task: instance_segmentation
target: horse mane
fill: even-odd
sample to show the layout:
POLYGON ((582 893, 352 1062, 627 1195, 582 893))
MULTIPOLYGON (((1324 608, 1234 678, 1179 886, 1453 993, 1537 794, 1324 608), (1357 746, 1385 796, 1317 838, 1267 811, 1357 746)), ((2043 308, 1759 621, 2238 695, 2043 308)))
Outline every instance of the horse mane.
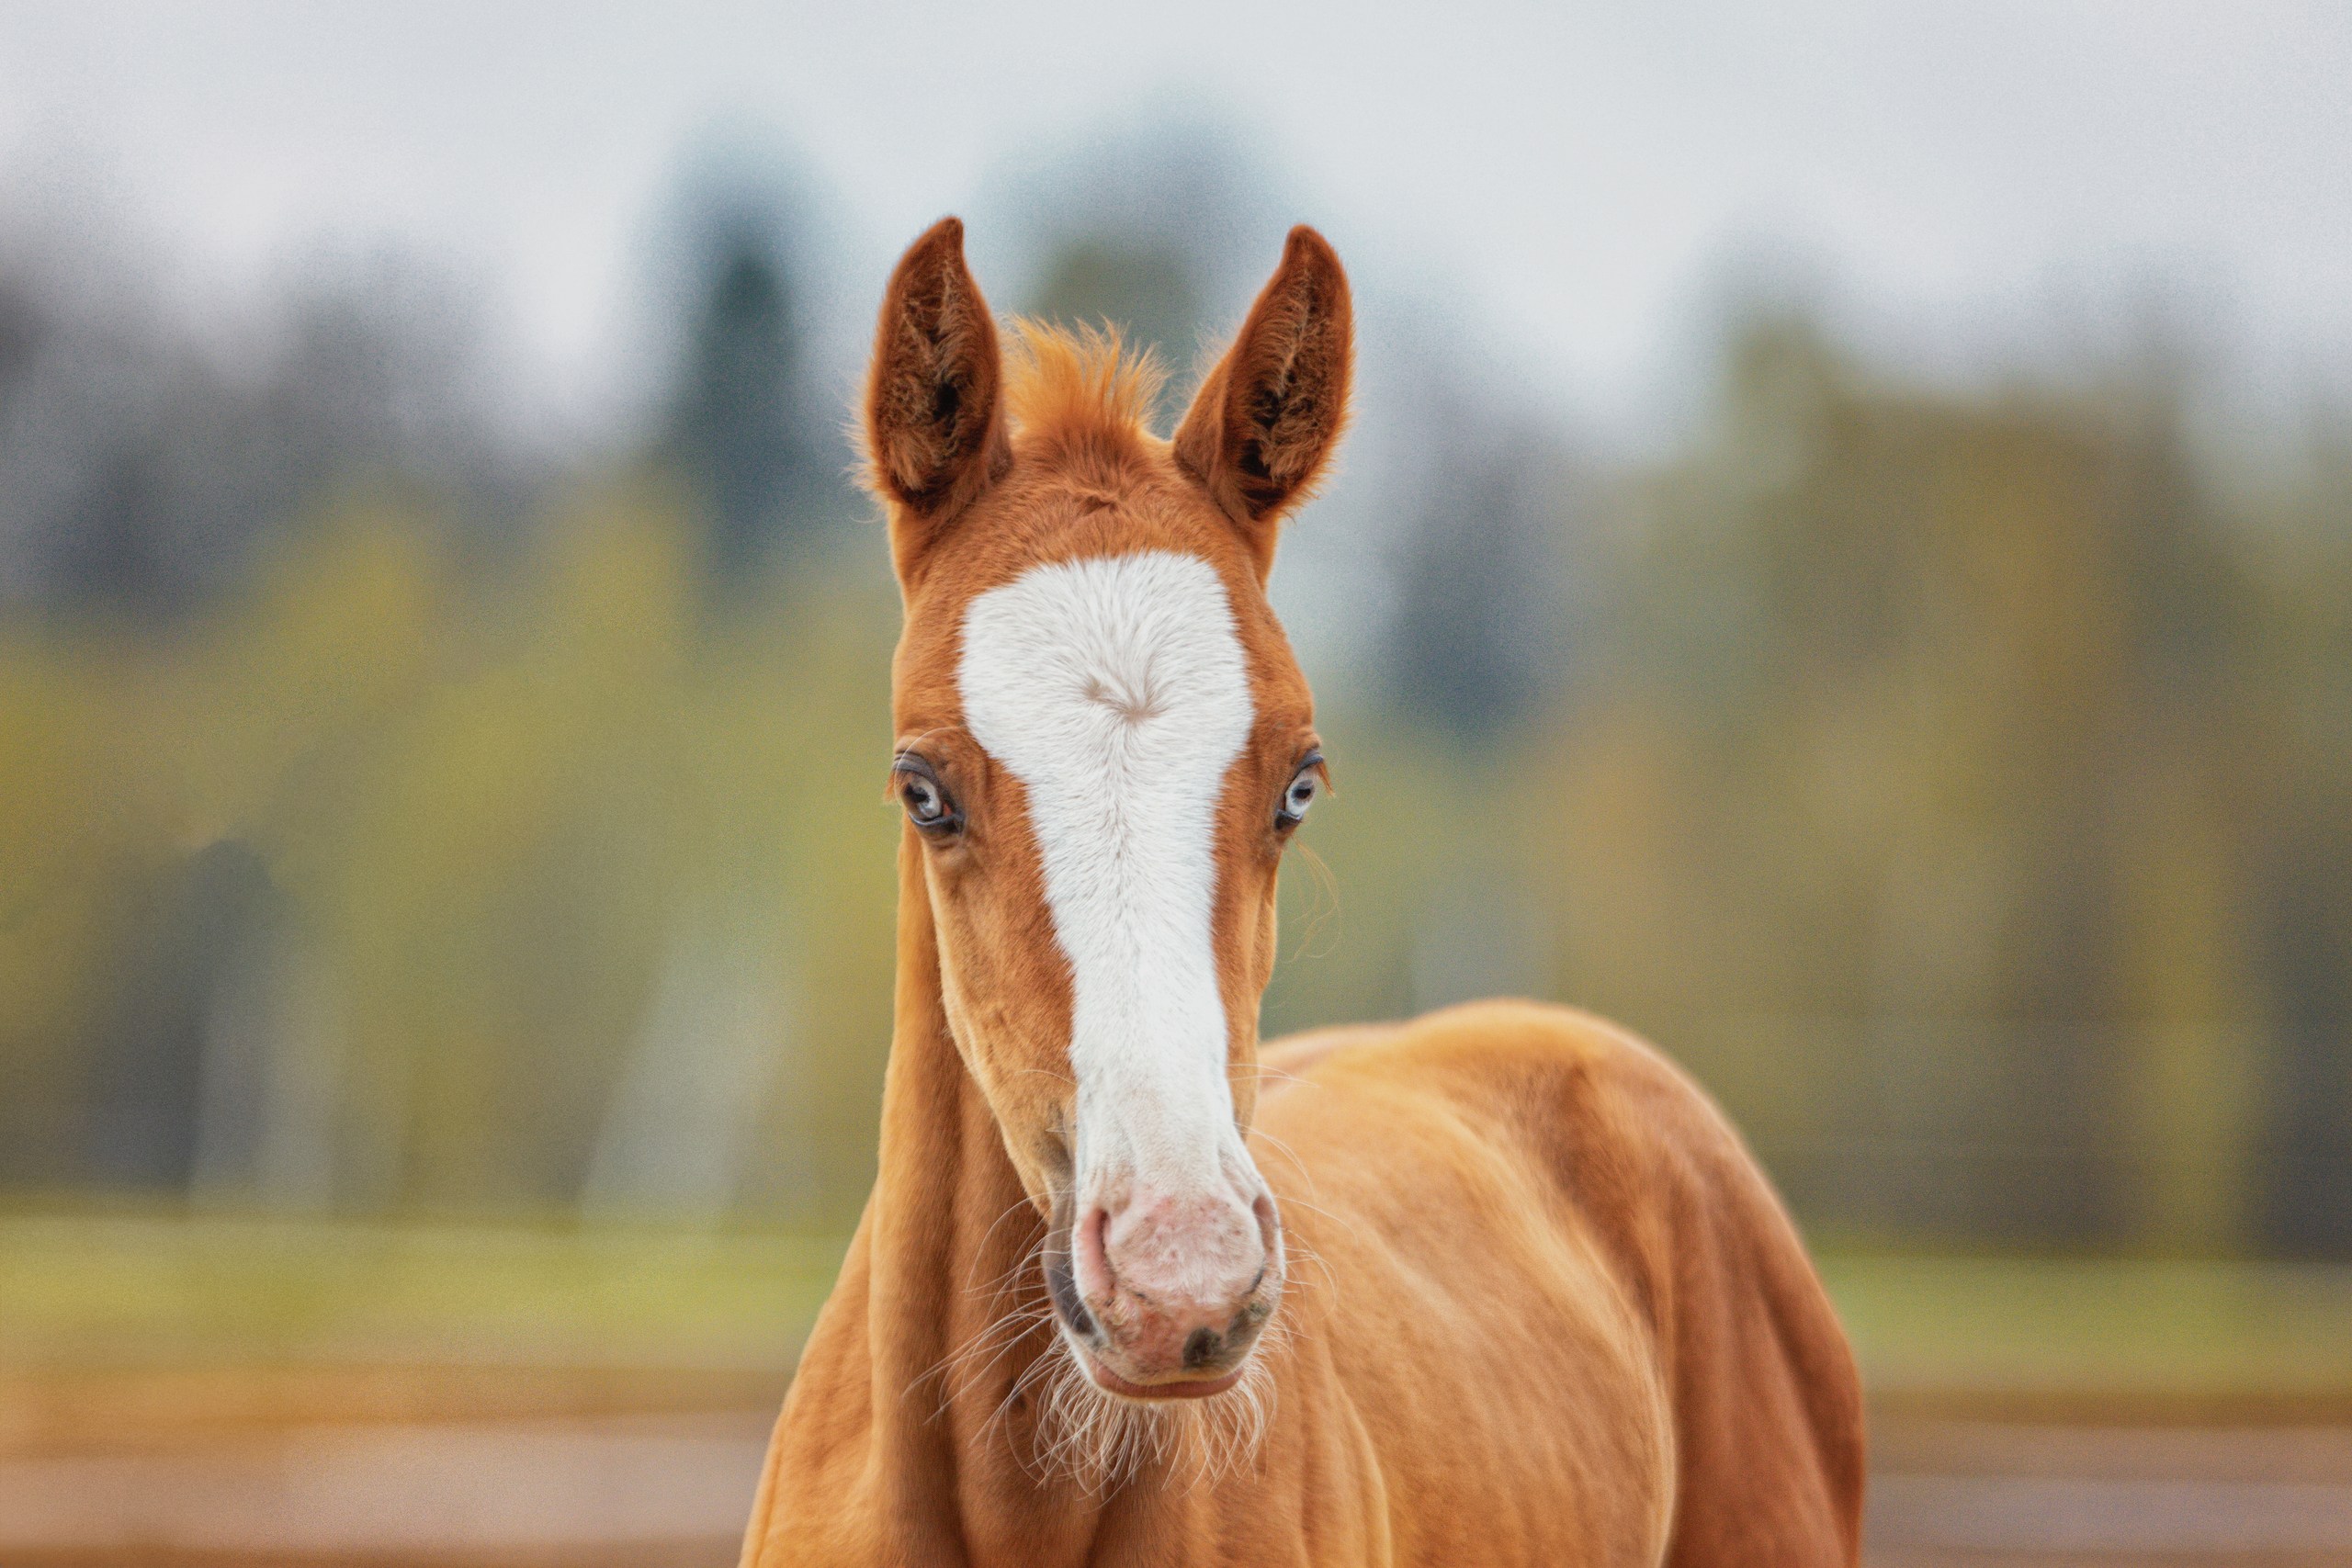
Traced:
POLYGON ((1147 423, 1169 374, 1151 348, 1130 353, 1115 325, 1069 327, 1033 319, 1018 318, 1012 321, 1005 367, 1005 394, 1016 440, 1065 449, 1090 448, 1114 456, 1138 455, 1156 440, 1147 423))

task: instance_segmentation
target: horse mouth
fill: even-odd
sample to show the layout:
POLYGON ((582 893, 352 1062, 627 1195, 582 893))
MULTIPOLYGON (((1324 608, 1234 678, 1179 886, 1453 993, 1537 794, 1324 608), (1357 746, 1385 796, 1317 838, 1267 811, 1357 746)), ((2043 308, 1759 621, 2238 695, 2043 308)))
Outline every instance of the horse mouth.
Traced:
POLYGON ((1150 1383, 1136 1383, 1115 1373, 1084 1348, 1071 1347, 1089 1380, 1102 1390, 1125 1399, 1146 1401, 1204 1399, 1229 1391, 1240 1382, 1247 1370, 1247 1362, 1220 1376, 1208 1379, 1193 1378, 1150 1383))

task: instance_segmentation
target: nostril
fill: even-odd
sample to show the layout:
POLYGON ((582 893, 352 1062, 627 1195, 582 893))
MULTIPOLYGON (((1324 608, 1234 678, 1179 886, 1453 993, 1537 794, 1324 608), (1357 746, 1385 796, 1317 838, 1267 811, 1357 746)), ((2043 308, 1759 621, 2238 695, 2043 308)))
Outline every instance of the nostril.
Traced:
POLYGON ((1216 1355, 1220 1343, 1220 1337, 1216 1332, 1206 1326, 1195 1330, 1188 1337, 1183 1348, 1183 1364, 1187 1370, 1196 1369, 1209 1362, 1216 1355))
POLYGON ((1106 1296, 1116 1288, 1116 1278, 1107 1251, 1107 1235, 1111 1216, 1106 1209, 1097 1204, 1090 1208, 1073 1235, 1071 1244, 1078 1284, 1082 1297, 1106 1296))
POLYGON ((1270 1261, 1281 1243, 1281 1224, 1278 1211, 1270 1194, 1261 1192, 1252 1204, 1252 1212, 1258 1223, 1261 1244, 1270 1261))

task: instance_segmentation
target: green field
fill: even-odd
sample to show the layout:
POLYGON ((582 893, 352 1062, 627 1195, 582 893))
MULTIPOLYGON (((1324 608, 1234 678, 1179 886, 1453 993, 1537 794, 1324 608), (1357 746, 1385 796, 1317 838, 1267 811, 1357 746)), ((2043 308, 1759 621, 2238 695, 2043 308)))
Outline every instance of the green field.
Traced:
POLYGON ((766 1370, 789 1367, 839 1263, 842 1243, 831 1237, 521 1226, 477 1227, 78 1216, 0 1218, 0 1366, 62 1369, 285 1362, 390 1361, 766 1370))
POLYGON ((2094 1258, 1831 1255, 1820 1263, 1875 1394, 1980 1395, 1994 1399, 2267 1400, 2341 1402, 2352 1398, 2352 1268, 2266 1263, 2094 1258))
MULTIPOLYGON (((0 1369, 19 1372, 349 1363, 646 1369, 775 1374, 787 1369, 840 1259, 839 1239, 764 1233, 303 1223, 222 1218, 43 1215, 0 1218, 0 1369)), ((2352 1269, 2271 1264, 1832 1253, 1822 1265, 1875 1392, 1895 1394, 1982 1392, 2000 1395, 2352 1397, 2352 1269)))

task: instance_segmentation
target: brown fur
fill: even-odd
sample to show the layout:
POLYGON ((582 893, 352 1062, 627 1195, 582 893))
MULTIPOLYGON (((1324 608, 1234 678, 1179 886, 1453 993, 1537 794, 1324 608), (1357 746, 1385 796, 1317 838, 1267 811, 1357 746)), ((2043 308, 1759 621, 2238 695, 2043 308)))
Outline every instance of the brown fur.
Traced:
POLYGON ((1157 445, 1146 425, 1148 412, 1165 383, 1165 372, 1152 355, 1125 355, 1116 331, 1082 327, 1074 333, 1051 323, 1020 320, 1013 323, 1012 355, 1006 368, 1005 395, 1013 427, 1024 446, 1060 454, 1066 463, 1091 449, 1104 461, 1145 463, 1157 445))
POLYGON ((897 734, 934 765, 969 818, 956 841, 901 840, 897 1011, 875 1191, 779 1422, 743 1552, 750 1568, 800 1564, 1669 1564, 1676 1568, 1856 1562, 1862 1455, 1858 1383, 1843 1337, 1798 1240, 1760 1172, 1705 1096, 1647 1047, 1586 1014, 1521 1003, 1482 1003, 1401 1025, 1331 1031, 1260 1051, 1253 1020, 1273 962, 1273 889, 1283 845, 1267 812, 1314 739, 1311 699, 1261 591, 1276 524, 1324 472, 1344 418, 1351 351, 1345 275, 1318 235, 1298 230, 1233 349, 1204 383, 1171 446, 1143 429, 1148 371, 1124 367, 1108 344, 1023 328, 1021 364, 1002 369, 951 224, 938 226, 902 261, 885 300, 868 410, 875 486, 888 506, 908 615, 893 673, 897 734), (1218 811, 1214 921, 1238 1112, 1282 1210, 1295 1275, 1260 1359, 1272 1409, 1263 1439, 1237 1457, 1172 1446, 1131 1474, 1072 1473, 1051 1463, 1057 1435, 1035 1251, 1068 1173, 1069 994, 1019 783, 963 732, 954 669, 963 605, 1039 562, 1150 548, 1185 550, 1224 579, 1250 666, 1257 721, 1218 811))
POLYGON ((1258 562, 1261 579, 1271 570, 1278 523, 1289 511, 1311 497, 1326 472, 1344 428, 1352 380, 1353 338, 1351 294, 1339 259, 1320 235, 1303 224, 1290 232, 1280 265, 1259 297, 1228 354, 1210 370, 1173 442, 1177 462, 1238 525, 1258 562))
POLYGON ((910 570, 909 547, 919 553, 1010 460, 999 390, 1001 365, 993 319, 962 257, 962 221, 951 217, 935 225, 910 246, 889 279, 889 301, 871 363, 865 398, 865 473, 869 486, 894 506, 902 576, 910 570))

